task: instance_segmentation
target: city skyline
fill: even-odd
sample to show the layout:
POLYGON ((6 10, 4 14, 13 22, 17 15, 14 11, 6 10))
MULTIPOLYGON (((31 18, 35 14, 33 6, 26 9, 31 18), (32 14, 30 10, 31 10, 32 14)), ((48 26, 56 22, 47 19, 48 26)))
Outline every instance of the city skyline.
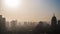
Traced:
MULTIPOLYGON (((17 0, 17 2, 19 1, 19 3, 16 3, 16 6, 14 6, 15 4, 14 5, 10 3, 5 4, 5 0, 0 0, 0 14, 2 14, 6 18, 7 21, 10 21, 14 19, 17 19, 18 21, 33 21, 34 22, 34 21, 37 21, 38 22, 38 21, 50 21, 52 17, 54 12, 57 18, 57 19, 60 19, 60 0, 17 0), (14 6, 14 7, 13 6, 14 6)), ((15 3, 15 2, 12 2, 15 3)), ((9 0, 11 2, 11 1, 9 0)), ((14 1, 14 0, 13 0, 14 1)))

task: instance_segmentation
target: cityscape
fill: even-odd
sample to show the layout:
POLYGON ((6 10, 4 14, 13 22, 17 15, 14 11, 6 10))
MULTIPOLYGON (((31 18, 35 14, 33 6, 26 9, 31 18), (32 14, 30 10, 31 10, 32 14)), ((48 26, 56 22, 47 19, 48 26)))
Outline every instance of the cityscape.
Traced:
POLYGON ((0 34, 60 34, 60 0, 0 0, 0 34))
POLYGON ((47 24, 49 23, 43 21, 37 22, 24 22, 22 25, 20 22, 18 26, 17 24, 17 20, 12 20, 10 23, 12 24, 9 25, 9 22, 6 22, 6 18, 2 17, 2 15, 0 15, 0 34, 53 34, 60 33, 60 20, 57 19, 55 15, 56 14, 54 14, 51 19, 51 24, 47 24), (7 26, 6 27, 6 25, 7 25, 7 26))

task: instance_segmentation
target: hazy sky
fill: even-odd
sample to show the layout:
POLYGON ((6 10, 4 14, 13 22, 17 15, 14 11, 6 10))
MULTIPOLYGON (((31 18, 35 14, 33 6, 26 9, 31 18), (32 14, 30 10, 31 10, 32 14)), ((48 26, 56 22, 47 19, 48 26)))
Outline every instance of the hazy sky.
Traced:
POLYGON ((53 16, 53 13, 55 13, 57 17, 57 19, 60 19, 60 0, 15 0, 15 1, 13 0, 13 1, 12 0, 10 1, 10 0, 7 1, 7 0, 0 0, 0 14, 2 14, 6 18, 7 21, 10 21, 14 19, 17 19, 18 21, 50 21, 52 16, 53 16), (16 2, 16 1, 18 1, 16 2), (17 3, 17 2, 19 2, 17 3))

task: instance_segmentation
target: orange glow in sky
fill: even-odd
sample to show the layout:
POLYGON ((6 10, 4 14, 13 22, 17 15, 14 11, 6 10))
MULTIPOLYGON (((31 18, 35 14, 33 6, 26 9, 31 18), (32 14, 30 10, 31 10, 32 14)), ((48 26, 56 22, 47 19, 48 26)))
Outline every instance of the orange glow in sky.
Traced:
POLYGON ((50 21, 50 20, 53 15, 53 13, 56 13, 57 18, 60 18, 59 15, 59 10, 58 10, 54 7, 56 6, 52 4, 52 5, 47 2, 43 0, 0 0, 1 1, 0 4, 0 8, 1 6, 0 10, 0 14, 1 14, 6 17, 7 21, 12 21, 10 20, 17 19, 19 21, 50 21))

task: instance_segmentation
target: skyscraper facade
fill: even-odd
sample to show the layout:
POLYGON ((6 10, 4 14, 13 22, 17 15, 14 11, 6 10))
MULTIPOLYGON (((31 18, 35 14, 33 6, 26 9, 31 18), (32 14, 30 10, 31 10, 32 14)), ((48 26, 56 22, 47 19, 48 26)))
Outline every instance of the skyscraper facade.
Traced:
POLYGON ((57 19, 55 15, 56 14, 54 14, 51 21, 51 26, 56 26, 57 24, 57 19))
POLYGON ((0 31, 5 31, 5 25, 6 19, 4 17, 3 18, 1 14, 0 16, 0 31))

